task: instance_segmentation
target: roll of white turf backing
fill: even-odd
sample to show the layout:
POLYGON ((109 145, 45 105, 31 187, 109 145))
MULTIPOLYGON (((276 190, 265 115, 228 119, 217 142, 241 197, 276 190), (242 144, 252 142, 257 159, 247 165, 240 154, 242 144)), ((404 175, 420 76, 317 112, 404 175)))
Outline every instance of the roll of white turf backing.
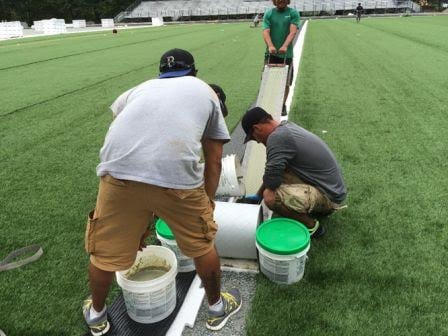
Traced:
POLYGON ((262 219, 262 210, 260 205, 255 205, 238 203, 222 202, 216 202, 214 214, 214 219, 218 226, 218 230, 215 243, 220 257, 234 258, 239 259, 257 259, 257 251, 255 243, 256 230, 262 219))
POLYGON ((245 189, 243 184, 239 178, 240 168, 236 155, 232 154, 227 156, 222 159, 222 168, 218 188, 215 195, 219 196, 230 197, 241 196, 245 194, 245 189))

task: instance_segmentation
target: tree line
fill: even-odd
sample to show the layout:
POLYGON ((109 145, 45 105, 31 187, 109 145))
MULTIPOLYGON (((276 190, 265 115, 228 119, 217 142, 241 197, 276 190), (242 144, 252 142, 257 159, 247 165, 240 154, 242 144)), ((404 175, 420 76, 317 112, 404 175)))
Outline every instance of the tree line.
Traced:
POLYGON ((33 21, 54 18, 65 19, 67 23, 75 19, 83 19, 97 23, 101 22, 101 18, 112 18, 136 1, 134 0, 0 0, 0 21, 4 20, 9 21, 24 21, 31 25, 33 21))

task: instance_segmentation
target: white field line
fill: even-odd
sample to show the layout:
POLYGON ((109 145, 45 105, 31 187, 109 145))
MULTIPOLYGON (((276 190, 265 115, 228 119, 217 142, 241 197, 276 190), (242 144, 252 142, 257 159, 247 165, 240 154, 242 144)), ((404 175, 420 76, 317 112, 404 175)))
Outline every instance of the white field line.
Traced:
POLYGON ((66 32, 59 34, 45 34, 37 32, 36 33, 33 29, 29 29, 33 32, 27 31, 29 34, 21 37, 7 38, 0 38, 0 41, 4 41, 19 40, 27 38, 42 37, 46 37, 62 35, 71 34, 83 33, 98 32, 105 32, 112 31, 112 29, 123 30, 128 29, 151 28, 156 28, 151 25, 142 25, 140 26, 115 26, 114 28, 110 27, 105 28, 101 27, 74 28, 70 28, 66 32))
POLYGON ((306 20, 301 30, 298 38, 294 46, 293 51, 294 56, 293 59, 293 81, 290 87, 289 93, 285 104, 287 112, 286 116, 281 117, 281 120, 287 120, 290 111, 292 100, 294 95, 294 91, 297 79, 300 63, 301 58, 304 45, 305 37, 309 20, 306 20))

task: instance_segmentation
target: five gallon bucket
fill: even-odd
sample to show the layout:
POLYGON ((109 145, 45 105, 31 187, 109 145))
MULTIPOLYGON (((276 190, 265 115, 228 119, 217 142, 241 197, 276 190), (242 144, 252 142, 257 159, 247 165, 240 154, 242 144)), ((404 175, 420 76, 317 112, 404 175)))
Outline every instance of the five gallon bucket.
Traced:
POLYGON ((176 284, 175 280, 177 273, 177 260, 175 255, 170 249, 160 246, 149 246, 138 253, 134 264, 129 270, 116 272, 117 282, 122 289, 127 311, 130 318, 139 323, 154 323, 162 320, 169 316, 175 308, 176 304, 176 284))
POLYGON ((216 193, 217 196, 232 197, 237 196, 241 196, 245 194, 245 189, 244 184, 240 181, 239 176, 240 167, 237 160, 235 154, 226 156, 222 160, 222 168, 219 182, 218 187, 216 193))
POLYGON ((156 235, 159 240, 163 246, 170 249, 176 255, 178 266, 178 272, 189 272, 195 270, 195 267, 193 259, 188 257, 183 254, 178 247, 174 236, 171 230, 167 224, 163 219, 159 218, 156 223, 156 235))
POLYGON ((256 245, 259 252, 259 259, 261 272, 273 282, 281 284, 289 284, 297 282, 303 278, 307 253, 310 247, 310 236, 307 228, 302 224, 294 220, 283 218, 275 218, 262 223, 258 228, 256 234, 256 245))

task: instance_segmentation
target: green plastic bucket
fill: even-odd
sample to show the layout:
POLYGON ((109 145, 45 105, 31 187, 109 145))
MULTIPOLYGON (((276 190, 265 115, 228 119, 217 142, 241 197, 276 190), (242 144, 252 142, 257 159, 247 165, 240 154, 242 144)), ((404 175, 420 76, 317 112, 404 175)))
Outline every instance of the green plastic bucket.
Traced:
POLYGON ((178 247, 174 236, 171 230, 168 225, 163 219, 159 218, 156 222, 156 235, 159 240, 164 247, 168 248, 173 251, 176 256, 178 267, 178 272, 190 272, 196 269, 195 267, 193 259, 188 257, 183 254, 178 247))
POLYGON ((309 232, 305 225, 297 221, 286 218, 275 218, 262 223, 258 228, 256 234, 256 245, 259 252, 259 259, 261 272, 272 281, 281 284, 289 284, 297 282, 303 278, 307 254, 310 247, 310 237, 309 232))

